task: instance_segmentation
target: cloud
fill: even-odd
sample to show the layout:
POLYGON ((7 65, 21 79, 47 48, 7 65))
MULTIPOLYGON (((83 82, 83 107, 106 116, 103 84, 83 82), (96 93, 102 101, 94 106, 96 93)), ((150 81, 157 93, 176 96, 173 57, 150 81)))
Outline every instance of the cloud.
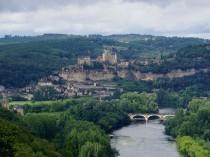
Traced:
POLYGON ((159 7, 167 7, 171 5, 177 4, 177 3, 181 4, 188 5, 188 7, 209 7, 210 5, 209 0, 198 0, 200 1, 196 0, 122 0, 125 2, 129 2, 133 3, 131 2, 138 3, 143 3, 151 5, 155 5, 159 7))
POLYGON ((142 3, 146 3, 152 5, 156 5, 160 7, 165 7, 169 5, 174 2, 176 1, 173 0, 124 0, 125 2, 129 2, 142 3))
POLYGON ((36 10, 49 8, 53 9, 57 8, 61 8, 67 5, 77 5, 84 6, 91 5, 98 2, 104 2, 101 0, 0 0, 0 10, 1 12, 5 11, 14 12, 31 11, 36 11, 36 10))
POLYGON ((0 0, 0 36, 7 34, 32 35, 47 33, 87 34, 106 34, 129 33, 149 34, 160 35, 168 35, 187 36, 191 35, 197 37, 202 37, 209 38, 210 30, 210 9, 209 11, 210 2, 206 0, 202 0, 198 1, 194 0, 149 0, 109 0, 105 1, 99 0, 58 0, 38 0, 34 1, 24 0, 0 0))

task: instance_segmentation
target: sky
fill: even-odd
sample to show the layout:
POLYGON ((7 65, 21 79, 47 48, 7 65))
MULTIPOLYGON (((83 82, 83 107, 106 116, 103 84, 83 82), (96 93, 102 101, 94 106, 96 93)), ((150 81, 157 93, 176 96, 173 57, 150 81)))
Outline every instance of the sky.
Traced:
POLYGON ((98 34, 106 35, 115 34, 128 34, 132 33, 137 34, 145 34, 169 36, 198 37, 210 39, 210 0, 0 0, 0 36, 9 35, 38 35, 46 33, 52 33, 75 34, 79 35, 98 34))

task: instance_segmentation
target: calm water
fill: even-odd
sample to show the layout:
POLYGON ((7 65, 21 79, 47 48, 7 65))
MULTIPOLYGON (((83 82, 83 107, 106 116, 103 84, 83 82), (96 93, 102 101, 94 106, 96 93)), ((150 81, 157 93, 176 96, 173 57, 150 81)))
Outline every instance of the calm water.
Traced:
MULTIPOLYGON (((113 132, 114 137, 111 141, 112 147, 115 147, 118 151, 119 149, 120 157, 133 157, 131 156, 140 157, 171 157, 180 157, 180 156, 176 148, 176 143, 168 140, 169 136, 165 135, 164 132, 164 126, 156 121, 157 122, 140 123, 136 123, 123 128, 113 132)), ((163 109, 159 111, 161 112, 159 113, 170 113, 174 112, 174 110, 168 109, 163 109)))

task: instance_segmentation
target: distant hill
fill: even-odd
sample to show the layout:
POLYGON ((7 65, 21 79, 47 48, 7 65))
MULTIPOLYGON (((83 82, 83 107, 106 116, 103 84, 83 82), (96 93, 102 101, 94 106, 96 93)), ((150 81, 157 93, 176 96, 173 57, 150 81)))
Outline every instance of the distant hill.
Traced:
POLYGON ((98 53, 102 47, 100 44, 93 42, 86 38, 82 38, 78 37, 79 38, 57 39, 53 39, 45 41, 27 42, 12 44, 8 44, 0 46, 0 84, 9 87, 21 87, 25 86, 31 82, 36 82, 42 77, 46 75, 50 75, 52 72, 60 70, 60 68, 66 65, 75 63, 77 56, 84 55, 93 55, 91 56, 98 55, 95 53, 98 53))
MULTIPOLYGON (((163 37, 159 36, 130 34, 126 35, 116 35, 104 36, 98 35, 80 36, 60 34, 45 34, 40 36, 27 36, 23 37, 19 36, 5 36, 4 38, 0 38, 0 85, 3 85, 7 87, 23 87, 30 83, 38 81, 43 76, 49 75, 55 71, 58 71, 62 67, 66 65, 76 63, 77 56, 90 56, 91 58, 95 58, 100 55, 104 49, 109 49, 118 54, 118 59, 139 59, 159 57, 170 57, 178 51, 181 55, 181 52, 185 53, 183 48, 192 45, 208 44, 210 41, 202 39, 196 38, 163 37)), ((166 66, 170 64, 170 62, 164 62, 166 66)), ((182 56, 178 57, 182 59, 182 56)))
POLYGON ((159 74, 165 74, 173 70, 185 70, 192 69, 192 68, 197 70, 202 69, 209 69, 210 67, 210 44, 207 44, 203 45, 196 45, 192 46, 192 45, 182 48, 175 53, 172 54, 161 58, 161 64, 155 63, 148 65, 136 65, 132 67, 132 66, 130 67, 134 70, 138 70, 142 72, 151 72, 159 74))
POLYGON ((52 39, 62 39, 70 37, 74 37, 74 35, 58 34, 42 34, 44 35, 34 36, 20 36, 14 35, 16 36, 6 35, 2 38, 0 38, 0 44, 5 44, 18 43, 27 42, 36 41, 40 41, 52 39))
POLYGON ((97 39, 106 39, 115 41, 105 45, 104 46, 103 44, 104 48, 109 49, 113 51, 118 53, 118 56, 122 58, 133 59, 141 59, 158 57, 162 56, 166 56, 172 53, 174 53, 181 48, 185 47, 189 45, 197 45, 210 43, 210 40, 208 40, 197 38, 172 37, 157 36, 149 35, 129 34, 119 34, 117 35, 102 36, 100 35, 89 35, 89 37, 97 39))

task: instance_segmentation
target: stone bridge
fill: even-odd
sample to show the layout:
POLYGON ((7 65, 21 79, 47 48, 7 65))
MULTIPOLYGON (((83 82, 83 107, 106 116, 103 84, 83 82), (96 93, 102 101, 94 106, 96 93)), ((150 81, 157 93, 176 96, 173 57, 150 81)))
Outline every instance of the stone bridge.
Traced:
POLYGON ((169 118, 171 118, 175 116, 174 114, 161 114, 157 113, 156 115, 155 113, 149 114, 145 114, 141 113, 139 114, 129 114, 130 119, 134 121, 144 121, 146 122, 152 120, 156 120, 163 121, 169 118))

